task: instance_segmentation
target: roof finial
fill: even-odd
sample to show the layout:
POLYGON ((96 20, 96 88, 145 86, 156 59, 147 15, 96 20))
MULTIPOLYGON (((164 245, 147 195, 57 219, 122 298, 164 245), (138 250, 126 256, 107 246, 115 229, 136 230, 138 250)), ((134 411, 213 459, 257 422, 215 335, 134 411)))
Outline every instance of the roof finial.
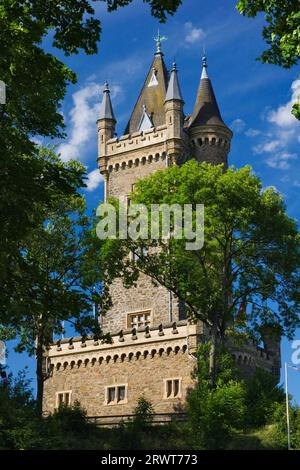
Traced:
POLYGON ((167 40, 167 37, 165 36, 160 36, 160 32, 158 28, 158 32, 157 37, 154 38, 154 40, 156 43, 156 53, 159 54, 161 53, 161 43, 166 40, 167 40))
POLYGON ((203 47, 202 65, 203 68, 202 71, 201 79, 208 79, 207 68, 207 60, 206 56, 205 45, 203 47))

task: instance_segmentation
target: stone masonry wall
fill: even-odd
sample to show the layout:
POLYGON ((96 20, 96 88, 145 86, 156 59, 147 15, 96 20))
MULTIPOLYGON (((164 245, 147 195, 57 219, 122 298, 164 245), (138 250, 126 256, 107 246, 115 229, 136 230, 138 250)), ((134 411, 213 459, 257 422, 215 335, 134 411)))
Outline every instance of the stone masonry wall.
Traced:
POLYGON ((108 194, 113 197, 128 196, 132 191, 132 186, 137 180, 142 179, 158 170, 166 169, 166 156, 157 154, 157 156, 152 156, 150 159, 145 157, 138 161, 138 163, 133 162, 124 168, 120 167, 110 170, 108 178, 108 194))
POLYGON ((147 276, 141 274, 136 287, 128 289, 124 288, 121 279, 116 279, 111 287, 111 293, 113 304, 112 308, 101 318, 101 325, 104 333, 111 332, 116 332, 128 328, 127 320, 128 314, 143 311, 151 311, 151 325, 157 326, 161 323, 165 324, 171 321, 179 321, 179 312, 177 299, 172 294, 172 319, 169 318, 169 292, 164 287, 160 286, 155 287, 147 276))
MULTIPOLYGON (((167 331, 165 336, 153 341, 144 339, 143 344, 136 342, 136 346, 117 343, 111 348, 107 345, 106 350, 100 354, 96 347, 93 352, 84 353, 76 346, 75 350, 70 351, 66 348, 61 352, 57 352, 54 346, 48 358, 50 372, 50 377, 45 381, 44 400, 44 414, 52 413, 57 405, 57 392, 71 391, 71 402, 78 400, 87 411, 88 416, 110 416, 132 414, 133 410, 137 403, 138 399, 142 395, 153 403, 155 413, 173 413, 180 410, 184 405, 187 392, 194 384, 192 376, 196 363, 195 358, 190 355, 187 338, 181 330, 188 327, 181 327, 177 335, 172 334, 172 328, 167 331), (114 385, 127 385, 127 396, 123 403, 117 404, 107 404, 105 388, 114 385), (165 379, 180 379, 180 392, 178 398, 166 398, 166 390, 165 379)), ((131 341, 126 338, 126 343, 131 341)), ((99 348, 103 350, 103 346, 99 346, 99 348)))

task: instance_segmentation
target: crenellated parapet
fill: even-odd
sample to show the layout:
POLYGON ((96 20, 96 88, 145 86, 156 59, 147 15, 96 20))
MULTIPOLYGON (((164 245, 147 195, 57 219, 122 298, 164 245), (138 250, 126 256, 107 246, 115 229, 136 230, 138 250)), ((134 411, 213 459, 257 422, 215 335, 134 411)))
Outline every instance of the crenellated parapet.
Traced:
POLYGON ((49 347, 46 355, 48 364, 48 372, 52 374, 62 370, 106 364, 128 362, 141 359, 152 359, 156 356, 161 357, 164 355, 168 356, 187 353, 193 354, 197 351, 198 338, 201 333, 198 325, 194 324, 190 324, 186 321, 164 325, 160 325, 157 327, 149 327, 137 329, 127 329, 111 335, 111 341, 105 340, 99 340, 95 338, 86 338, 79 337, 60 340, 49 347))

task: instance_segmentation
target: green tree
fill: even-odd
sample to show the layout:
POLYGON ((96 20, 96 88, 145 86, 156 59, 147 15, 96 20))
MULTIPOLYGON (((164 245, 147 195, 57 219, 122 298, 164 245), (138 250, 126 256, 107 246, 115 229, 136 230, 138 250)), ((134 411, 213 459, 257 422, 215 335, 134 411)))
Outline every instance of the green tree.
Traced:
POLYGON ((246 394, 245 384, 237 378, 237 373, 232 362, 231 357, 227 352, 223 351, 220 354, 220 360, 218 364, 218 377, 215 388, 211 389, 210 385, 209 368, 209 349, 208 345, 203 345, 199 347, 198 356, 198 362, 197 385, 188 395, 187 403, 188 421, 192 438, 192 443, 194 447, 202 449, 220 449, 225 448, 235 431, 243 429, 247 409, 245 400, 246 394))
MULTIPOLYGON (((61 194, 74 190, 74 171, 63 171, 58 162, 39 161, 39 150, 32 140, 36 136, 52 138, 57 137, 64 137, 64 123, 60 109, 68 84, 76 82, 76 75, 55 54, 55 49, 48 53, 49 45, 61 50, 65 55, 76 54, 81 50, 88 54, 96 54, 101 31, 100 21, 96 16, 92 1, 85 0, 0 0, 0 42, 1 46, 0 65, 0 79, 6 83, 7 91, 6 105, 0 105, 0 146, 1 150, 0 173, 1 184, 0 193, 1 250, 0 255, 0 282, 9 285, 9 291, 15 289, 10 283, 10 275, 15 269, 16 258, 18 253, 18 244, 26 238, 41 220, 39 208, 50 207, 54 190, 61 194)), ((145 0, 151 8, 151 13, 161 21, 165 21, 167 14, 174 14, 181 0, 171 1, 145 0)), ((106 0, 107 10, 112 11, 129 4, 132 0, 106 0)))
POLYGON ((1 323, 5 322, 13 293, 22 286, 24 271, 26 267, 23 260, 22 249, 24 245, 38 225, 44 221, 47 216, 53 209, 60 198, 69 197, 76 194, 79 189, 84 186, 83 177, 86 170, 81 166, 72 164, 65 164, 58 159, 50 148, 41 148, 29 156, 24 154, 0 159, 1 175, 2 173, 0 192, 0 218, 1 226, 0 249, 0 283, 1 293, 0 313, 1 323))
POLYGON ((153 420, 154 411, 152 403, 149 401, 143 396, 139 397, 138 402, 135 408, 133 413, 134 415, 133 421, 133 425, 138 429, 142 430, 146 429, 152 422, 153 420))
MULTIPOLYGON (((185 203, 192 206, 195 230, 197 204, 205 204, 204 245, 201 249, 186 250, 187 235, 184 231, 182 239, 151 239, 149 226, 147 240, 119 239, 108 239, 101 247, 99 255, 108 286, 115 277, 121 277, 126 287, 134 285, 141 272, 150 276, 154 282, 166 287, 185 303, 187 315, 191 319, 201 320, 210 332, 211 344, 210 368, 212 386, 215 382, 216 360, 218 349, 230 332, 260 334, 268 325, 279 334, 285 333, 291 335, 299 324, 299 254, 300 238, 295 221, 287 216, 281 195, 272 188, 263 190, 260 180, 253 174, 250 167, 239 169, 231 168, 224 172, 222 166, 215 166, 205 163, 199 165, 194 159, 180 167, 176 166, 155 173, 136 183, 134 192, 130 196, 131 202, 144 204, 151 212, 151 204, 179 204, 181 208, 185 203), (241 313, 246 303, 247 321, 243 320, 241 313), (129 256, 130 251, 134 253, 138 259, 129 256)), ((170 230, 174 232, 174 216, 170 230)), ((118 209, 119 202, 114 202, 118 209)))
MULTIPOLYGON (((279 449, 286 450, 288 445, 287 440, 287 430, 286 409, 286 405, 284 400, 283 402, 275 404, 274 408, 274 412, 271 420, 272 426, 272 431, 270 437, 273 443, 274 447, 279 449)), ((300 409, 298 405, 291 403, 291 396, 290 398, 289 409, 290 425, 291 447, 295 450, 300 450, 300 409)))
POLYGON ((35 404, 30 387, 29 381, 27 380, 23 371, 14 379, 12 374, 8 374, 7 378, 0 379, 0 450, 14 450, 34 448, 36 442, 38 437, 38 421, 36 413, 35 404))
MULTIPOLYGON (((21 282, 16 283, 15 290, 11 292, 7 315, 2 317, 2 324, 8 325, 10 333, 18 338, 17 351, 26 351, 30 354, 35 354, 37 362, 37 405, 40 413, 42 409, 43 386, 45 377, 43 359, 45 348, 53 342, 53 334, 62 334, 64 321, 70 321, 78 332, 85 335, 91 331, 95 334, 100 335, 99 322, 92 316, 92 305, 95 300, 94 284, 90 284, 84 277, 85 272, 83 267, 87 257, 85 237, 90 230, 89 218, 85 214, 85 198, 78 194, 65 196, 57 195, 50 211, 44 211, 44 219, 21 247, 22 277, 21 282)), ((77 162, 69 162, 69 166, 77 168, 79 172, 83 171, 82 165, 77 162)))
POLYGON ((278 386, 276 377, 270 373, 261 369, 257 369, 252 378, 246 382, 246 404, 247 408, 246 421, 246 425, 251 428, 257 428, 271 422, 274 413, 277 406, 285 401, 285 395, 282 387, 278 386))
POLYGON ((263 28, 262 34, 269 48, 263 52, 260 58, 263 62, 278 65, 287 68, 297 64, 300 56, 300 19, 299 4, 298 0, 238 0, 237 8, 240 13, 246 16, 254 18, 260 13, 265 14, 266 25, 263 28))
MULTIPOLYGON (((281 66, 285 68, 290 68, 298 63, 300 55, 300 21, 299 0, 239 0, 237 7, 238 11, 245 16, 253 18, 261 13, 265 14, 266 25, 263 28, 262 35, 268 47, 260 56, 260 60, 265 63, 273 64, 281 66)), ((293 104, 292 112, 297 119, 300 120, 300 102, 293 104)))

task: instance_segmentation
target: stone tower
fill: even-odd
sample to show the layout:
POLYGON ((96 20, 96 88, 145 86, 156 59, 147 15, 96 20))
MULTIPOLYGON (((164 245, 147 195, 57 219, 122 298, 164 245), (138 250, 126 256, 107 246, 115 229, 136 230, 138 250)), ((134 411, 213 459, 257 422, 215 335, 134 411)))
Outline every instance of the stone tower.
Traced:
MULTIPOLYGON (((111 287, 113 306, 101 320, 103 332, 111 334, 112 344, 107 344, 91 338, 70 338, 59 341, 48 349, 46 356, 48 375, 45 382, 44 403, 44 413, 52 412, 61 403, 69 404, 76 400, 80 401, 89 416, 97 416, 101 422, 112 424, 131 414, 141 394, 152 402, 158 421, 180 418, 179 410, 183 410, 188 389, 194 386, 193 372, 196 366, 195 353, 203 334, 202 324, 191 324, 186 320, 182 303, 162 286, 155 287, 149 278, 141 275, 135 288, 125 289, 121 280, 116 280, 111 287)), ((210 79, 208 79, 206 57, 203 58, 203 68, 194 109, 190 116, 184 116, 184 103, 175 62, 169 76, 158 37, 156 52, 123 135, 115 137, 116 120, 111 101, 108 84, 104 85, 103 98, 97 122, 98 136, 98 165, 105 182, 105 197, 112 196, 127 201, 136 181, 156 171, 175 164, 181 164, 191 158, 216 164, 222 163, 226 168, 232 133, 222 119, 210 79)), ((259 347, 252 341, 233 351, 236 358, 247 373, 259 366, 278 374, 278 352, 272 343, 272 352, 259 347)))

